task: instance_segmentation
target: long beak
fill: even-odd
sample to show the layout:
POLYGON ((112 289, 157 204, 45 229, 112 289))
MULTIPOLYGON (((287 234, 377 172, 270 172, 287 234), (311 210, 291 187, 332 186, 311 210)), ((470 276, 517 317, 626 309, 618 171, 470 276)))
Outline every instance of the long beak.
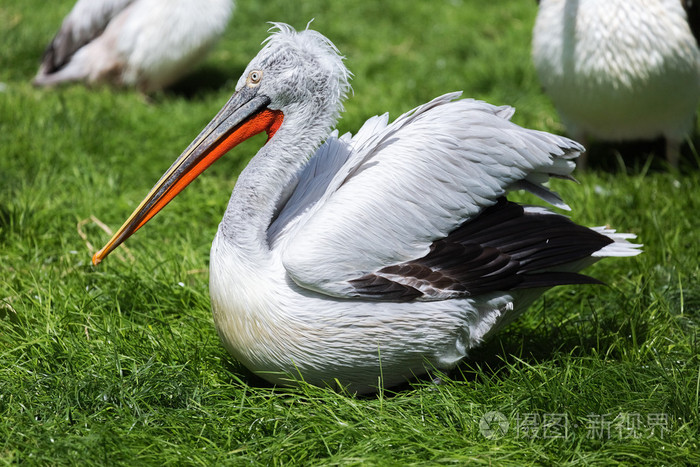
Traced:
POLYGON ((228 151, 245 140, 263 131, 267 131, 269 140, 282 123, 283 116, 280 111, 266 109, 271 100, 265 96, 257 96, 255 89, 245 87, 233 95, 226 104, 164 174, 128 219, 105 246, 93 256, 92 261, 94 265, 98 264, 113 250, 145 224, 202 172, 228 151))

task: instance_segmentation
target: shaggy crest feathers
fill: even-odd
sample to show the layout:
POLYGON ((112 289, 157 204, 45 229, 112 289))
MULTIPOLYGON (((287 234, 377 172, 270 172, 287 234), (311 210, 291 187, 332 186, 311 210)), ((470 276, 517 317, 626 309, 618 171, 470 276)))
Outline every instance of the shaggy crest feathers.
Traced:
MULTIPOLYGON (((323 108, 332 109, 329 124, 334 124, 344 109, 342 103, 351 91, 350 80, 352 74, 343 63, 344 57, 330 40, 316 31, 307 29, 298 32, 288 24, 272 22, 271 33, 263 42, 263 48, 249 66, 237 84, 237 89, 243 86, 248 72, 257 67, 264 69, 266 65, 274 65, 274 72, 285 79, 277 82, 285 88, 277 90, 277 97, 281 99, 280 106, 290 102, 305 102, 318 99, 331 100, 323 108)), ((310 108, 319 106, 307 106, 310 108)))

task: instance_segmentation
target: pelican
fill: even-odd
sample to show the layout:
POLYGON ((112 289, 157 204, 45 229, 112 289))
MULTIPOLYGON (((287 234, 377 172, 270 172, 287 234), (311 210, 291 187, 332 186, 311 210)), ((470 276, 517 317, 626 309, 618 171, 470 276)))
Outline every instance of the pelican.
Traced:
POLYGON ((700 99, 700 50, 690 25, 699 22, 697 7, 690 9, 688 0, 541 0, 533 32, 532 55, 539 79, 545 91, 551 98, 571 137, 585 142, 589 137, 610 141, 665 138, 667 161, 677 167, 682 142, 695 126, 695 115, 700 99))
POLYGON ((105 83, 117 86, 135 87, 145 93, 151 93, 165 88, 190 71, 195 64, 201 60, 224 31, 232 14, 233 0, 79 0, 64 20, 60 29, 45 51, 37 74, 33 82, 36 86, 50 86, 65 82, 82 81, 90 84, 105 83))
POLYGON ((349 74, 336 47, 322 34, 308 29, 298 32, 285 24, 275 24, 273 33, 239 79, 234 95, 167 171, 110 241, 92 257, 95 265, 155 215, 187 185, 218 158, 245 139, 265 131, 269 138, 238 178, 211 248, 210 291, 214 322, 225 348, 251 371, 276 384, 292 384, 300 379, 315 385, 338 386, 360 393, 392 386, 436 368, 452 368, 467 352, 521 313, 543 290, 554 285, 597 282, 575 272, 604 256, 636 256, 639 247, 627 241, 634 236, 602 227, 589 229, 541 207, 522 206, 506 199, 508 189, 526 189, 558 207, 568 208, 561 198, 542 184, 551 176, 568 178, 583 147, 567 138, 519 127, 509 120, 514 110, 460 97, 460 92, 443 95, 389 122, 387 114, 370 118, 354 136, 331 131, 349 91, 349 74))

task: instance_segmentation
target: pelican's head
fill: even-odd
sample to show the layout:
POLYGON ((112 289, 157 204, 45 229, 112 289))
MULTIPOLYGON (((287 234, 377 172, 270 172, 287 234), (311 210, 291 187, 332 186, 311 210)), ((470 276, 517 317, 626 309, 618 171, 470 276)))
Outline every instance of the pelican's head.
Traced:
POLYGON ((273 32, 264 42, 265 46, 249 64, 237 84, 236 93, 254 91, 256 95, 270 100, 267 108, 281 111, 285 115, 299 115, 308 120, 321 118, 328 119, 328 125, 333 125, 342 109, 342 103, 350 89, 349 81, 350 73, 344 65, 342 57, 333 43, 320 33, 308 29, 298 32, 286 24, 274 23, 273 32))
POLYGON ((308 29, 298 32, 285 24, 274 24, 275 31, 265 42, 265 46, 250 63, 239 80, 234 94, 219 112, 172 165, 128 219, 107 244, 93 256, 93 263, 97 264, 115 248, 147 222, 202 172, 225 153, 248 138, 265 131, 269 142, 278 130, 288 125, 296 130, 307 130, 304 138, 312 144, 318 144, 338 118, 343 101, 350 89, 349 80, 350 74, 343 64, 343 59, 334 45, 320 33, 308 29))

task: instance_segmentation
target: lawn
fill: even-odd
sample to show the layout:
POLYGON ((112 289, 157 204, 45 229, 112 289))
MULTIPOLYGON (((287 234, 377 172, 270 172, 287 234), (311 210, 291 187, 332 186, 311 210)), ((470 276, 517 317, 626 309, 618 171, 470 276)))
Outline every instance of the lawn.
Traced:
POLYGON ((480 349, 438 386, 427 380, 365 398, 313 387, 277 389, 254 377, 226 353, 218 340, 209 311, 208 250, 237 175, 264 140, 258 136, 227 155, 99 267, 90 265, 90 257, 109 237, 103 226, 116 229, 180 152, 228 99, 238 77, 267 34, 267 21, 282 21, 301 29, 310 21, 343 51, 355 80, 339 130, 355 131, 367 117, 388 111, 394 116, 447 91, 464 90, 465 95, 518 108, 514 120, 521 125, 561 133, 563 129, 549 100, 541 93, 529 56, 530 34, 536 11, 535 2, 512 0, 496 2, 458 1, 240 2, 224 39, 192 76, 172 89, 147 99, 135 92, 67 86, 54 91, 34 89, 30 83, 42 52, 73 1, 11 0, 0 5, 0 249, 0 462, 8 464, 346 465, 473 464, 520 465, 700 464, 700 370, 699 157, 690 147, 679 171, 668 171, 661 158, 637 146, 623 154, 601 151, 606 160, 577 177, 580 183, 552 182, 573 209, 573 220, 586 225, 607 225, 638 234, 646 252, 635 258, 608 259, 587 270, 607 285, 562 287, 549 291, 526 315, 480 349))

